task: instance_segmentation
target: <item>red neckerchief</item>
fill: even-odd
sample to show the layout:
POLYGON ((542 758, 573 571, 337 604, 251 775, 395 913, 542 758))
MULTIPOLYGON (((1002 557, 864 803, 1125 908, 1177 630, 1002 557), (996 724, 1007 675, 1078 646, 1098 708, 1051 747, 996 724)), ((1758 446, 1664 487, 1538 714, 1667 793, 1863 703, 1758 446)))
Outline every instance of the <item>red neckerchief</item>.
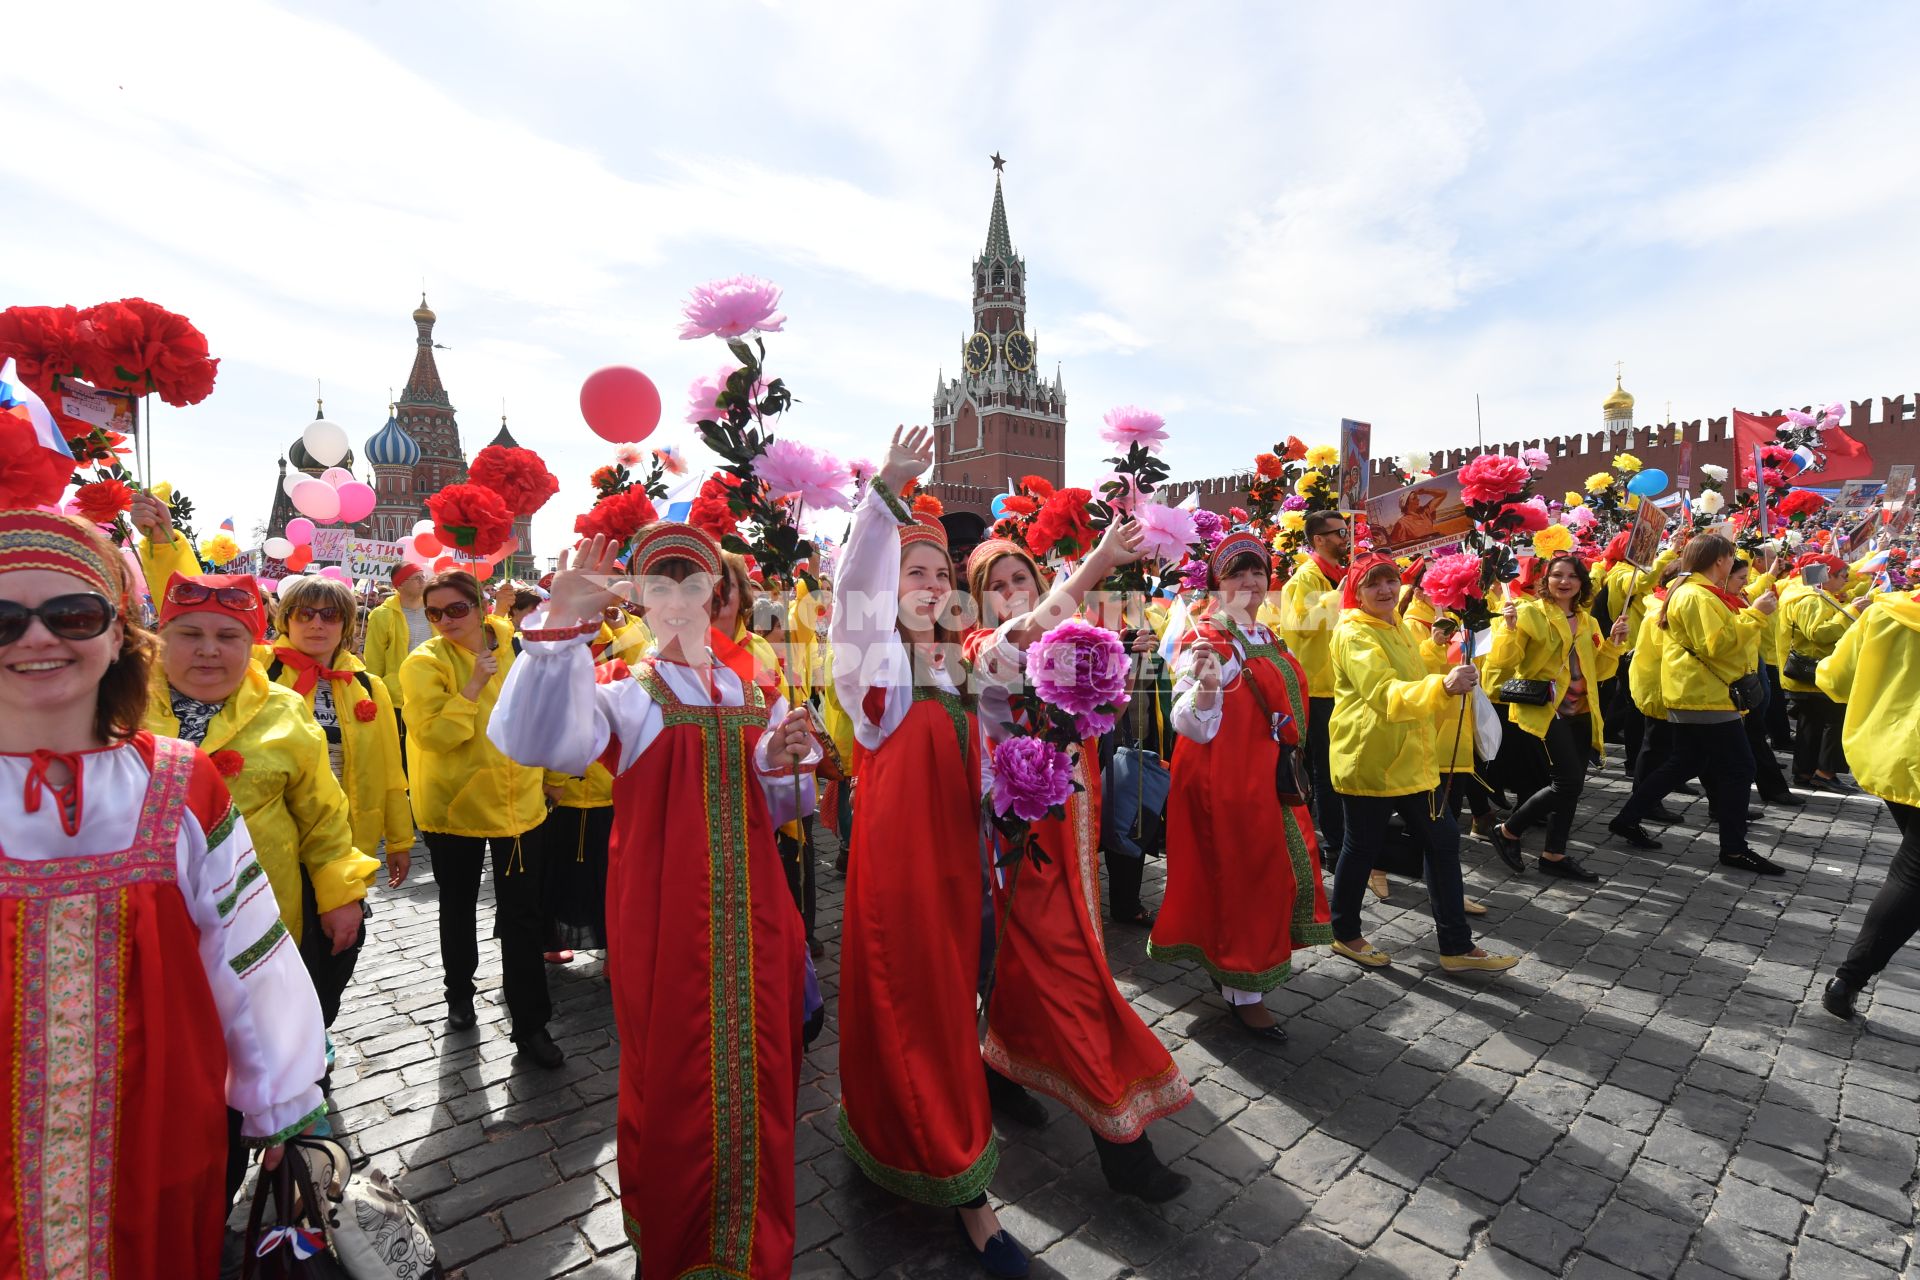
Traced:
POLYGON ((1715 594, 1729 609, 1736 613, 1740 612, 1748 607, 1749 602, 1742 597, 1715 585, 1709 581, 1702 579, 1698 583, 1715 594))
POLYGON ((330 669, 299 650, 286 647, 275 647, 274 656, 286 666, 294 669, 297 673, 293 688, 303 696, 311 694, 320 678, 325 678, 331 681, 344 681, 353 679, 352 671, 330 669))
POLYGON ((1330 586, 1340 586, 1346 576, 1347 570, 1328 561, 1317 553, 1309 553, 1310 557, 1320 570, 1330 586))

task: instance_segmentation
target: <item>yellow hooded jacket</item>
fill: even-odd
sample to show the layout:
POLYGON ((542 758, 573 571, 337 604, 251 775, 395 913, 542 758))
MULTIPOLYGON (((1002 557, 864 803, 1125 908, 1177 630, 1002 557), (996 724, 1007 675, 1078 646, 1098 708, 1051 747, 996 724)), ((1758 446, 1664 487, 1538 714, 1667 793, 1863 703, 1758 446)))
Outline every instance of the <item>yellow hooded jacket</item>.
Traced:
POLYGON ((1417 645, 1398 622, 1386 622, 1358 609, 1346 611, 1333 631, 1329 647, 1334 686, 1334 707, 1330 724, 1330 767, 1335 789, 1343 794, 1388 797, 1432 791, 1439 783, 1435 736, 1436 721, 1455 699, 1444 690, 1441 675, 1428 674, 1417 645))
MULTIPOLYGON (((358 678, 333 683, 332 691, 340 730, 342 750, 342 785, 347 797, 355 847, 370 855, 384 846, 387 853, 411 851, 415 833, 405 774, 401 768, 398 727, 385 683, 368 675, 364 682, 358 678), (372 719, 362 719, 357 707, 372 704, 372 719)), ((291 689, 301 673, 279 661, 268 647, 255 648, 256 661, 272 680, 291 689)), ((342 647, 326 665, 334 670, 365 674, 361 660, 342 647)), ((300 695, 296 692, 311 714, 314 694, 300 695)))
POLYGON ((1734 612, 1709 585, 1691 576, 1676 580, 1666 601, 1668 626, 1662 651, 1661 674, 1663 700, 1670 711, 1735 711, 1729 689, 1731 684, 1755 668, 1765 617, 1753 607, 1734 612))
POLYGON ((191 544, 180 530, 172 529, 170 542, 157 544, 144 535, 139 541, 139 556, 149 595, 157 612, 160 607, 163 592, 173 573, 177 572, 188 578, 201 576, 204 570, 191 544))
MULTIPOLYGON (((1604 730, 1598 686, 1615 674, 1623 649, 1600 635, 1597 622, 1584 610, 1577 612, 1571 625, 1562 609, 1535 598, 1527 598, 1517 606, 1517 627, 1509 628, 1502 622, 1496 625, 1489 663, 1503 672, 1505 679, 1548 680, 1556 686, 1551 702, 1539 705, 1507 703, 1509 723, 1543 740, 1570 688, 1572 667, 1570 655, 1577 655, 1586 684, 1593 747, 1603 750, 1604 730)), ((1491 692, 1498 702, 1498 688, 1491 692)))
MULTIPOLYGON (((1795 577, 1790 579, 1781 596, 1777 614, 1784 617, 1781 645, 1782 654, 1796 652, 1818 660, 1829 656, 1854 623, 1853 615, 1830 594, 1795 577)), ((1783 670, 1782 683, 1786 690, 1801 693, 1817 692, 1815 684, 1786 677, 1783 670)))
POLYGON ((1656 608, 1642 618, 1634 652, 1635 656, 1629 671, 1629 691, 1636 707, 1646 718, 1664 721, 1667 717, 1667 709, 1662 691, 1662 671, 1666 631, 1658 625, 1656 608))
POLYGON ((404 711, 404 692, 399 675, 400 668, 409 652, 410 630, 398 595, 393 595, 368 613, 363 651, 365 669, 385 684, 392 705, 396 711, 404 711))
MULTIPOLYGON (((348 802, 328 764, 326 739, 297 694, 270 682, 257 666, 250 665, 240 686, 210 723, 202 747, 219 767, 230 761, 222 752, 239 756, 237 773, 221 768, 272 887, 283 924, 298 942, 303 924, 301 869, 313 884, 317 908, 323 913, 364 898, 379 864, 355 848, 348 802)), ((156 735, 177 736, 179 729, 165 676, 155 675, 145 726, 156 735)))
POLYGON ((414 815, 422 831, 479 837, 518 836, 544 820, 543 771, 517 764, 495 748, 486 735, 488 721, 514 660, 512 625, 505 620, 489 616, 482 622, 493 638, 498 671, 484 685, 476 703, 461 694, 475 667, 475 654, 439 635, 417 647, 402 664, 400 675, 407 694, 410 783, 414 815))
POLYGON ((1671 548, 1661 551, 1650 569, 1642 570, 1623 560, 1615 564, 1606 573, 1604 587, 1607 594, 1608 616, 1618 619, 1624 611, 1628 619, 1628 634, 1631 639, 1641 634, 1640 625, 1648 610, 1650 600, 1663 572, 1678 556, 1671 548))
MULTIPOLYGON (((1448 697, 1436 714, 1434 723, 1438 770, 1443 773, 1473 773, 1476 769, 1474 715, 1469 698, 1448 697)), ((1449 657, 1449 645, 1442 645, 1430 635, 1419 643, 1419 652, 1428 673, 1443 676, 1455 665, 1449 657)))
POLYGON ((1920 754, 1913 751, 1915 706, 1920 704, 1920 603, 1912 594, 1879 595, 1819 666, 1816 679, 1823 693, 1845 705, 1842 745, 1856 781, 1867 791, 1895 803, 1920 807, 1920 754))
POLYGON ((1309 696, 1323 698, 1337 696, 1332 659, 1332 636, 1342 617, 1342 582, 1329 581, 1316 560, 1309 555, 1300 562, 1281 590, 1278 631, 1307 674, 1309 696))

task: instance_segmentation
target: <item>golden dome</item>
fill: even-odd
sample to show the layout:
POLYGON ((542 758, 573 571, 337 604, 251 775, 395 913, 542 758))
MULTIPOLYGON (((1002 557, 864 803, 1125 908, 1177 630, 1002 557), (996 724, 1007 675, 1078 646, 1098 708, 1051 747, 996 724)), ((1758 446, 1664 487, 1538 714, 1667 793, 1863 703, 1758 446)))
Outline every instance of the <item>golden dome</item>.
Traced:
POLYGON ((1624 391, 1620 383, 1620 375, 1616 374, 1616 390, 1603 401, 1603 412, 1607 416, 1630 417, 1635 403, 1633 395, 1624 391))
POLYGON ((437 318, 435 314, 427 305, 425 294, 423 292, 421 304, 412 315, 416 322, 434 322, 437 318))

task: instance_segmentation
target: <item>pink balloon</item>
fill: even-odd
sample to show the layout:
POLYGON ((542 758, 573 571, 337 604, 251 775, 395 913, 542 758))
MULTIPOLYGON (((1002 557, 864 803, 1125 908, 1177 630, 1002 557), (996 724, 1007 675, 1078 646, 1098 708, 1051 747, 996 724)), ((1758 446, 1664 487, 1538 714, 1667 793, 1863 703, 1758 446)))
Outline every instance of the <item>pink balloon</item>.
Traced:
POLYGON ((340 506, 338 518, 344 523, 356 523, 366 518, 376 504, 377 495, 371 487, 359 481, 351 481, 340 486, 337 491, 340 506))
POLYGON ((354 483, 354 478, 351 472, 341 467, 326 468, 321 477, 324 482, 337 489, 349 483, 354 483))
POLYGON ((296 485, 291 495, 293 504, 300 513, 319 523, 330 523, 337 519, 340 509, 339 491, 321 479, 307 478, 296 485))
POLYGON ((585 380, 580 393, 581 412, 591 430, 603 439, 616 443, 640 441, 649 436, 658 425, 661 414, 660 394, 652 380, 639 370, 622 366, 613 366, 596 371, 585 380))
POLYGON ((258 586, 264 591, 270 593, 276 591, 280 584, 280 580, 269 578, 256 579, 258 586))
POLYGON ((351 577, 343 568, 337 565, 331 565, 320 570, 320 577, 330 578, 351 587, 351 577))
POLYGON ((285 533, 286 538, 293 546, 310 545, 316 530, 313 522, 305 517, 297 517, 287 522, 285 533))

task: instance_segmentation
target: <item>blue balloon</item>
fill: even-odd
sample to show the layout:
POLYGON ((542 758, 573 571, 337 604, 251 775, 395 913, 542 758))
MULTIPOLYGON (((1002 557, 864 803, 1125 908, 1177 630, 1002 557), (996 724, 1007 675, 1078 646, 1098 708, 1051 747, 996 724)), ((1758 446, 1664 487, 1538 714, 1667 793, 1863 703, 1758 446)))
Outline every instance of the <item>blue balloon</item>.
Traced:
POLYGON ((1628 481, 1626 488, 1629 493, 1644 498, 1653 498, 1664 492, 1668 484, 1668 475, 1658 468, 1648 468, 1641 471, 1628 481))
POLYGON ((990 504, 990 514, 996 520, 1002 518, 1006 502, 1009 495, 1003 493, 995 496, 990 504))

